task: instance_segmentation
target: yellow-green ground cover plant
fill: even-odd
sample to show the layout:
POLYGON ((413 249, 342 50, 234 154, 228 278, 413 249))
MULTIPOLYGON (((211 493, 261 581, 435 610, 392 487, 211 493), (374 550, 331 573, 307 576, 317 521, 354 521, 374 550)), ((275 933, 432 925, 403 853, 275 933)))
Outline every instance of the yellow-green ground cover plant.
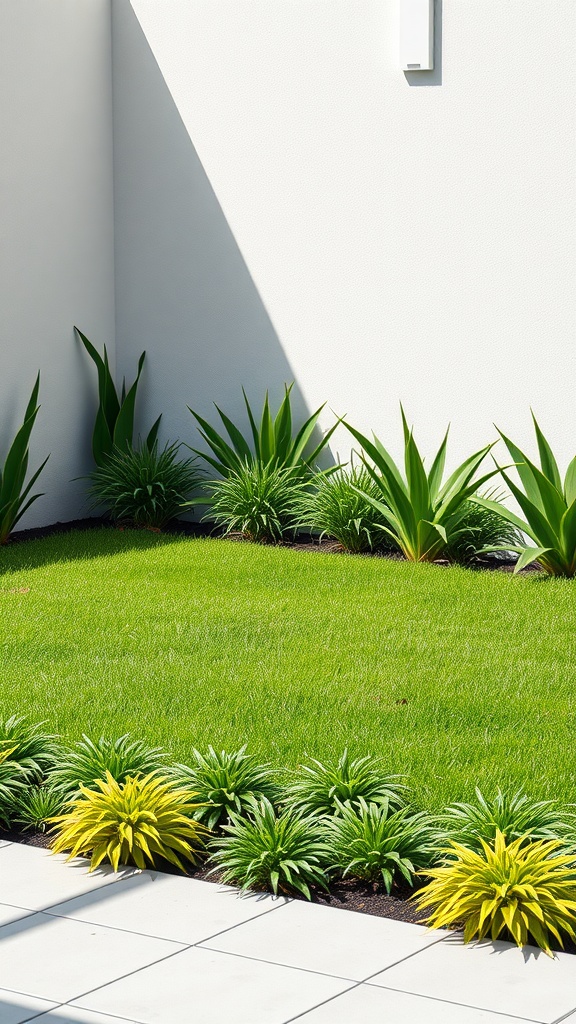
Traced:
POLYGON ((433 928, 464 927, 464 940, 510 938, 521 948, 532 940, 548 954, 552 956, 551 941, 555 940, 562 948, 566 936, 573 942, 576 938, 576 871, 574 854, 563 854, 559 840, 545 840, 527 843, 521 837, 509 843, 501 832, 497 830, 493 845, 482 841, 480 853, 453 842, 445 852, 449 860, 446 864, 426 872, 431 880, 414 896, 421 910, 431 909, 427 924, 433 928))
POLYGON ((65 812, 50 821, 57 831, 53 846, 54 853, 69 852, 68 860, 80 855, 90 855, 90 871, 94 870, 103 862, 109 862, 116 872, 121 865, 132 864, 141 869, 155 866, 159 858, 169 862, 185 872, 184 862, 196 863, 209 831, 193 818, 197 807, 193 792, 177 787, 170 779, 154 773, 138 778, 129 777, 120 784, 107 771, 105 779, 98 779, 96 790, 80 786, 80 795, 70 802, 65 812))

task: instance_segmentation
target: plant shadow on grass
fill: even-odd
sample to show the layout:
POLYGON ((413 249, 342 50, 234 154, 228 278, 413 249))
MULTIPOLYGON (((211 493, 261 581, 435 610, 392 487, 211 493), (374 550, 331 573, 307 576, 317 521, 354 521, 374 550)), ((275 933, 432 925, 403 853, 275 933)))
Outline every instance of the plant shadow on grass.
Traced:
POLYGON ((110 525, 100 524, 58 531, 45 536, 23 540, 17 539, 0 548, 0 578, 23 571, 37 569, 47 565, 102 558, 134 552, 155 549, 190 538, 190 533, 173 530, 159 533, 144 529, 120 528, 110 525))

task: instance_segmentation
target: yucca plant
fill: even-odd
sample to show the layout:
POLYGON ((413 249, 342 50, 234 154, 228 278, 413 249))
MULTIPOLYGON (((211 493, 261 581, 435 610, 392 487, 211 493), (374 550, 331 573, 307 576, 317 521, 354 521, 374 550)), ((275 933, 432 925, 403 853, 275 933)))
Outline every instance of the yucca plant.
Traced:
POLYGON ((82 786, 80 796, 70 803, 67 812, 50 820, 58 832, 52 847, 55 853, 69 852, 69 858, 91 854, 90 871, 95 869, 106 859, 116 872, 121 865, 134 864, 141 869, 155 866, 155 858, 160 857, 184 871, 183 859, 195 864, 208 832, 193 816, 197 806, 192 792, 177 787, 168 779, 153 773, 140 778, 128 778, 120 784, 107 771, 105 779, 98 779, 96 791, 82 786))
POLYGON ((478 489, 499 470, 492 470, 475 480, 475 474, 493 445, 486 446, 468 458, 443 482, 448 436, 447 431, 428 473, 401 406, 405 453, 405 478, 391 456, 375 436, 373 442, 347 423, 346 425, 363 449, 363 462, 380 493, 380 498, 374 498, 370 492, 359 492, 379 511, 382 528, 410 561, 432 561, 441 556, 462 530, 462 521, 466 502, 478 489))
POLYGON ((259 424, 243 388, 243 394, 250 426, 251 438, 247 438, 242 432, 219 407, 215 406, 227 434, 221 434, 194 410, 189 409, 199 425, 199 432, 211 451, 212 455, 197 449, 192 449, 199 455, 223 477, 242 472, 245 467, 258 463, 290 470, 294 475, 307 476, 313 471, 318 457, 326 447, 339 421, 334 424, 313 449, 309 450, 324 404, 307 419, 298 431, 294 431, 291 401, 292 384, 285 386, 285 394, 275 417, 272 413, 267 392, 265 398, 259 424))
POLYGON ((24 772, 29 782, 40 781, 43 776, 53 769, 61 753, 61 747, 56 736, 44 731, 44 723, 36 723, 30 722, 27 716, 14 716, 0 722, 0 752, 9 751, 8 760, 19 764, 24 772))
MULTIPOLYGON (((98 378, 99 402, 92 438, 92 449, 95 462, 99 466, 103 466, 108 458, 113 454, 115 448, 123 450, 133 443, 135 408, 138 386, 145 359, 145 352, 142 353, 138 362, 137 377, 128 390, 124 378, 119 395, 110 369, 106 345, 103 358, 90 341, 76 326, 76 332, 97 368, 98 378)), ((146 439, 146 444, 151 450, 156 442, 161 417, 160 415, 153 425, 146 439)))
POLYGON ((28 468, 30 439, 39 409, 38 401, 40 380, 40 374, 38 374, 25 414, 23 423, 14 438, 8 450, 3 467, 0 467, 0 545, 5 544, 10 534, 19 520, 30 507, 42 494, 38 493, 29 497, 30 491, 47 463, 49 455, 25 484, 28 468))
POLYGON ((341 468, 328 476, 321 474, 315 487, 303 493, 300 513, 301 523, 320 533, 320 539, 326 536, 336 539, 343 550, 353 553, 362 553, 381 548, 393 549, 394 545, 389 535, 381 529, 381 514, 365 495, 375 499, 381 499, 381 492, 365 468, 353 466, 349 469, 341 468))
POLYGON ((385 772, 382 759, 369 756, 351 758, 346 748, 337 762, 324 763, 312 758, 291 774, 292 779, 285 788, 285 803, 307 815, 332 815, 341 813, 342 805, 359 806, 361 801, 398 808, 403 804, 406 787, 401 781, 401 777, 385 772))
POLYGON ((194 791, 200 804, 195 816, 211 830, 228 822, 232 812, 242 816, 252 809, 254 799, 266 798, 273 803, 277 796, 276 774, 268 764, 262 764, 252 755, 247 754, 245 746, 234 752, 216 752, 212 746, 205 755, 193 749, 193 762, 191 766, 177 765, 173 774, 180 784, 185 785, 194 791))
POLYGON ((447 852, 450 858, 448 864, 425 872, 432 880, 413 896, 421 909, 433 908, 427 923, 431 928, 444 928, 464 924, 464 942, 490 935, 492 940, 509 936, 521 948, 532 938, 548 955, 552 955, 550 940, 551 936, 563 947, 563 932, 574 942, 576 938, 576 875, 573 856, 558 854, 559 842, 552 840, 526 844, 519 838, 508 844, 502 833, 497 831, 493 847, 483 841, 480 853, 453 842, 447 852))
MULTIPOLYGON (((518 529, 501 514, 472 500, 467 500, 462 507, 462 513, 458 529, 450 538, 444 555, 454 562, 463 565, 468 565, 488 550, 497 551, 497 557, 509 556, 521 541, 522 537, 518 529)), ((495 494, 487 494, 486 497, 494 501, 499 501, 495 494)))
POLYGON ((213 870, 222 871, 222 881, 236 884, 242 889, 272 890, 274 894, 298 892, 307 898, 311 898, 310 885, 327 889, 327 878, 324 868, 330 854, 316 819, 310 818, 291 808, 278 813, 266 798, 258 801, 253 801, 251 816, 243 817, 231 812, 231 823, 223 828, 226 835, 213 841, 211 847, 214 851, 210 859, 217 865, 213 870))
MULTIPOLYGON (((576 573, 576 457, 569 463, 563 482, 554 455, 535 418, 532 413, 541 467, 536 466, 507 436, 499 432, 515 464, 522 487, 516 485, 503 467, 498 469, 525 516, 523 520, 501 503, 477 495, 473 499, 479 504, 501 515, 511 524, 532 540, 532 544, 520 543, 511 548, 520 555, 515 567, 516 573, 532 562, 537 562, 549 575, 573 578, 576 573)), ((499 549, 499 545, 491 545, 484 550, 491 551, 499 549)))
POLYGON ((44 832, 49 821, 62 811, 67 801, 67 797, 60 788, 49 783, 26 786, 19 795, 13 812, 13 821, 24 826, 24 830, 31 829, 44 832))
POLYGON ((476 801, 472 803, 455 803, 448 807, 442 817, 443 823, 451 839, 477 852, 481 852, 483 842, 493 845, 497 833, 501 833, 508 843, 517 840, 527 843, 542 840, 559 840, 568 841, 576 835, 576 818, 573 811, 563 807, 556 801, 550 800, 539 801, 531 798, 522 789, 510 795, 498 789, 494 799, 487 799, 476 787, 476 801))
POLYGON ((85 735, 74 747, 63 751, 58 765, 51 775, 52 782, 66 792, 74 793, 82 787, 92 789, 98 786, 100 780, 109 774, 117 783, 123 783, 130 777, 142 777, 159 770, 167 771, 169 763, 168 755, 159 747, 152 747, 139 740, 132 740, 128 733, 115 740, 111 740, 104 737, 94 740, 85 735))
POLYGON ((135 447, 128 444, 125 449, 114 448, 112 454, 91 475, 91 494, 94 499, 94 505, 106 505, 113 520, 134 524, 135 526, 159 529, 180 513, 192 493, 200 484, 202 477, 195 458, 177 459, 180 445, 176 443, 166 445, 160 451, 156 442, 151 446, 142 443, 135 447))
POLYGON ((368 803, 360 797, 355 806, 341 805, 338 815, 325 819, 326 839, 330 852, 330 872, 338 871, 344 877, 348 876, 370 881, 382 878, 387 892, 391 890, 392 884, 399 875, 410 885, 414 885, 414 876, 419 868, 427 867, 437 859, 441 833, 425 812, 412 812, 409 808, 393 809, 387 801, 379 804, 368 803))
POLYGON ((225 528, 225 533, 238 532, 251 541, 267 543, 278 543, 290 534, 294 534, 299 523, 299 502, 304 485, 292 475, 291 470, 268 464, 254 462, 243 466, 237 472, 231 473, 225 478, 208 484, 210 495, 206 500, 210 508, 205 518, 225 528))

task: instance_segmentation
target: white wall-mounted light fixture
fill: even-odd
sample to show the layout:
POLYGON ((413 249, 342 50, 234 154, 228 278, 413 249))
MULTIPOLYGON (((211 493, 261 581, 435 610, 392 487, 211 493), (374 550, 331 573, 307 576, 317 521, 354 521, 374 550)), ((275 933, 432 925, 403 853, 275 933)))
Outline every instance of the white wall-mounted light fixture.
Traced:
POLYGON ((434 0, 399 0, 400 6, 400 60, 402 69, 406 71, 420 71, 434 70, 434 0))

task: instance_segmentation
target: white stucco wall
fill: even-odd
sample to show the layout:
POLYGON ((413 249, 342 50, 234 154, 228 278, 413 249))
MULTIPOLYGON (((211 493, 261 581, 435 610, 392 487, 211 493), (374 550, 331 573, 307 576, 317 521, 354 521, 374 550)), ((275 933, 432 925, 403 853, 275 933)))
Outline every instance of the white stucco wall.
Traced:
MULTIPOLYGON (((147 418, 164 409, 166 434, 188 438, 193 435, 186 402, 208 411, 212 398, 239 414, 241 383, 257 397, 268 384, 277 395, 284 380, 294 378, 309 409, 325 400, 363 429, 373 428, 397 450, 400 439, 398 401, 402 399, 424 448, 436 443, 449 419, 453 425, 452 461, 494 437, 493 420, 519 441, 532 442, 528 408, 532 404, 564 462, 575 452, 576 205, 576 5, 573 0, 448 0, 436 4, 440 33, 434 73, 402 73, 398 60, 398 0, 115 0, 116 234, 119 357, 123 370, 133 366, 140 349, 147 347, 152 388, 147 418)), ((343 454, 349 442, 344 432, 336 445, 343 454)))
POLYGON ((109 0, 0 0, 0 204, 3 212, 0 239, 0 461, 21 421, 37 372, 41 369, 40 410, 32 440, 30 465, 33 470, 50 451, 51 457, 37 485, 44 493, 18 527, 41 525, 86 514, 83 483, 70 481, 89 469, 90 436, 95 406, 95 373, 72 334, 75 322, 99 344, 106 342, 114 356, 114 307, 112 165, 111 40, 109 0))

